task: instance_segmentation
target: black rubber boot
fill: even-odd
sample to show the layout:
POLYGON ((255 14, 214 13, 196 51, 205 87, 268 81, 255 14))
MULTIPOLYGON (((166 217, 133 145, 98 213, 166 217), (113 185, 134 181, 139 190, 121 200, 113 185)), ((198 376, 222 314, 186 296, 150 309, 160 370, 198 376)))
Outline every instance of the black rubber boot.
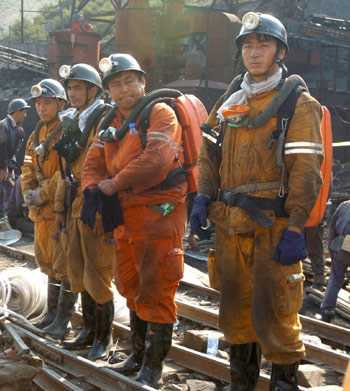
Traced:
POLYGON ((48 335, 54 338, 62 338, 67 330, 67 326, 71 318, 74 311, 74 306, 77 299, 77 294, 73 294, 70 288, 69 282, 62 281, 61 284, 57 310, 57 314, 55 320, 49 325, 43 329, 48 335))
POLYGON ((321 314, 322 316, 321 320, 328 323, 332 323, 331 322, 335 317, 335 311, 333 310, 321 310, 321 314))
POLYGON ((145 344, 145 351, 142 366, 136 378, 136 380, 144 384, 152 387, 158 389, 162 382, 162 376, 163 362, 171 347, 172 339, 173 324, 163 324, 148 322, 145 344))
POLYGON ((100 360, 104 360, 108 358, 110 350, 113 344, 112 334, 112 330, 114 315, 114 304, 113 299, 102 305, 100 304, 96 304, 95 333, 95 337, 91 348, 88 354, 88 359, 92 361, 100 360))
POLYGON ((272 369, 270 382, 270 386, 269 391, 299 391, 297 378, 298 372, 299 362, 291 364, 287 365, 281 365, 273 364, 272 369))
MULTIPOLYGON (((138 372, 141 367, 144 355, 146 333, 147 331, 147 322, 139 318, 134 311, 130 311, 130 322, 131 336, 132 352, 130 356, 125 360, 119 363, 111 369, 121 374, 125 375, 129 375, 138 372)), ((110 359, 109 363, 114 363, 114 361, 110 359)))
POLYGON ((32 325, 40 329, 42 329, 52 323, 56 317, 57 313, 57 308, 60 290, 61 282, 53 277, 48 277, 47 294, 47 313, 45 317, 40 321, 32 325))
POLYGON ((92 298, 86 290, 81 293, 82 314, 83 320, 83 328, 77 337, 72 341, 65 341, 61 344, 64 348, 70 350, 81 349, 92 345, 95 335, 95 320, 96 302, 92 298))
POLYGON ((247 343, 249 344, 230 345, 230 360, 231 382, 230 391, 252 391, 256 389, 257 382, 259 378, 261 359, 261 351, 260 346, 256 343, 247 343))

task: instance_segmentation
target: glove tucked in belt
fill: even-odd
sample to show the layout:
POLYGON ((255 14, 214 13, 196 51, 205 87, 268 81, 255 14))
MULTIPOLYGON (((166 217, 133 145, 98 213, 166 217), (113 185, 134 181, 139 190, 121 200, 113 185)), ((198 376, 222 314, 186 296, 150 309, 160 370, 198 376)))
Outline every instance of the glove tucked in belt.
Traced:
POLYGON ((92 189, 94 190, 86 189, 84 191, 84 199, 80 217, 83 223, 88 225, 93 230, 95 225, 96 219, 96 212, 100 213, 102 216, 102 221, 104 232, 112 232, 114 228, 115 228, 123 223, 123 219, 121 206, 119 200, 117 192, 114 195, 110 196, 105 195, 99 188, 92 189))
POLYGON ((283 265, 292 265, 306 258, 307 254, 304 237, 303 235, 291 230, 285 229, 282 234, 281 238, 275 249, 275 261, 283 265))
POLYGON ((94 228, 96 220, 96 212, 102 213, 102 193, 100 189, 96 188, 92 190, 90 189, 85 189, 83 193, 84 193, 84 199, 80 217, 83 223, 88 225, 92 229, 94 228))
POLYGON ((102 221, 104 232, 111 232, 120 225, 124 224, 123 223, 123 218, 122 211, 118 195, 118 193, 108 196, 102 193, 102 221))
POLYGON ((30 189, 25 192, 23 196, 25 202, 24 202, 23 206, 27 207, 30 209, 40 209, 41 206, 46 203, 46 200, 43 200, 40 196, 40 188, 33 190, 30 189))

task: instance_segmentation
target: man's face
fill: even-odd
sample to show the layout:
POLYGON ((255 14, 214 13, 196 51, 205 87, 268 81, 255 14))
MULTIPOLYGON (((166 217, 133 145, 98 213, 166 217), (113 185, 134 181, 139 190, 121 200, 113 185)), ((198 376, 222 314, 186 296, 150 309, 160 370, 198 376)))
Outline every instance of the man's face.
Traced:
MULTIPOLYGON (((255 82, 259 82, 274 74, 279 66, 276 64, 275 59, 277 48, 277 40, 272 37, 254 33, 246 36, 243 41, 242 48, 242 56, 245 67, 252 77, 255 82)), ((279 56, 280 59, 284 58, 285 50, 283 47, 279 56)))
POLYGON ((73 108, 79 109, 87 104, 87 98, 88 100, 87 91, 87 87, 85 82, 80 80, 69 80, 67 84, 67 91, 70 103, 73 108))
POLYGON ((42 121, 46 123, 50 122, 55 119, 58 113, 58 106, 57 102, 55 98, 39 97, 35 99, 35 104, 37 113, 39 117, 42 121))
POLYGON ((24 110, 20 110, 15 112, 12 114, 11 115, 14 119, 16 122, 16 123, 20 125, 24 120, 27 115, 27 111, 25 108, 24 110))
POLYGON ((122 113, 130 111, 136 104, 144 94, 145 84, 145 79, 142 75, 141 81, 138 74, 132 71, 126 71, 118 74, 108 82, 108 87, 110 95, 113 100, 118 106, 122 113))

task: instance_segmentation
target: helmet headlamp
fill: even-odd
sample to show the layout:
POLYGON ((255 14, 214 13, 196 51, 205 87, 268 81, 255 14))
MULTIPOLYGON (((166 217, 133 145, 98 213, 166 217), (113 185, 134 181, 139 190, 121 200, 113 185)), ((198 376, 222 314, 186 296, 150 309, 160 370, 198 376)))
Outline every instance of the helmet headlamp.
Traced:
POLYGON ((59 69, 59 76, 65 79, 66 78, 70 76, 72 71, 72 70, 71 66, 67 65, 62 65, 59 69))
POLYGON ((31 94, 33 98, 36 98, 42 95, 43 91, 42 87, 39 85, 35 85, 31 87, 31 94))
POLYGON ((254 12, 248 12, 243 16, 242 21, 243 27, 247 30, 252 30, 256 29, 259 25, 260 23, 260 19, 258 14, 254 12))
POLYGON ((105 73, 111 71, 113 65, 111 60, 109 59, 111 58, 104 58, 100 60, 99 64, 99 68, 101 72, 105 73))

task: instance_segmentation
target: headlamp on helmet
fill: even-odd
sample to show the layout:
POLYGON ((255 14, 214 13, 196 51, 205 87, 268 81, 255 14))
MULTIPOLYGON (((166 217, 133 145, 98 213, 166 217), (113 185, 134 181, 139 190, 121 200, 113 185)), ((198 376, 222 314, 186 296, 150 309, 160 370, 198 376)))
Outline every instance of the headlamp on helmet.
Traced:
POLYGON ((36 98, 42 95, 44 91, 43 88, 39 85, 35 85, 31 87, 31 94, 33 98, 36 98))
POLYGON ((64 79, 70 76, 72 72, 72 67, 68 65, 62 65, 59 69, 59 76, 63 78, 64 79))
POLYGON ((112 63, 111 59, 109 58, 104 58, 100 60, 99 64, 99 68, 101 72, 105 73, 111 71, 114 64, 117 65, 119 64, 117 63, 112 63))
POLYGON ((245 14, 242 19, 242 23, 245 29, 248 30, 254 30, 259 26, 260 22, 259 14, 258 14, 254 12, 249 12, 245 14))

